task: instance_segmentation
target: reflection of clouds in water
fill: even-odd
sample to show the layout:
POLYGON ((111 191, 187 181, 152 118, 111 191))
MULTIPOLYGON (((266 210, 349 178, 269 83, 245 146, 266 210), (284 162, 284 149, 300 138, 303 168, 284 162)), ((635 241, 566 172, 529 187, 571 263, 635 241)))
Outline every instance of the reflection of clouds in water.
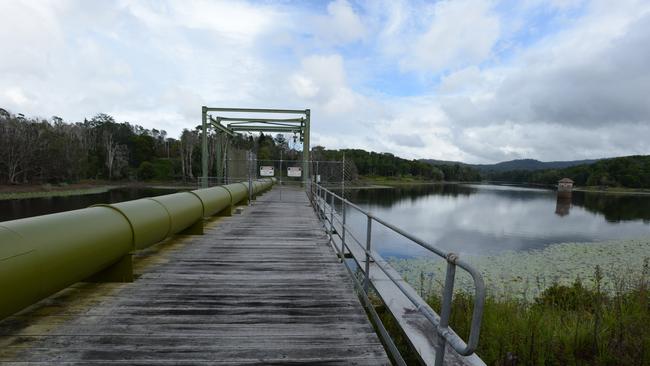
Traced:
MULTIPOLYGON (((556 215, 557 204, 555 192, 536 189, 523 189, 508 187, 489 186, 484 189, 479 185, 475 185, 472 193, 460 195, 442 194, 438 192, 422 192, 418 198, 411 194, 404 201, 395 196, 391 207, 384 202, 380 205, 373 204, 373 197, 369 197, 369 202, 361 203, 376 215, 437 246, 448 250, 463 253, 487 253, 508 250, 523 250, 544 247, 552 243, 572 241, 588 241, 638 237, 650 234, 650 226, 640 221, 607 222, 602 214, 597 214, 579 206, 573 206, 569 215, 556 215)), ((388 231, 375 228, 373 232, 373 243, 383 254, 404 256, 421 255, 425 252, 388 231)), ((364 219, 359 217, 350 221, 365 229, 365 222, 355 222, 364 219)))

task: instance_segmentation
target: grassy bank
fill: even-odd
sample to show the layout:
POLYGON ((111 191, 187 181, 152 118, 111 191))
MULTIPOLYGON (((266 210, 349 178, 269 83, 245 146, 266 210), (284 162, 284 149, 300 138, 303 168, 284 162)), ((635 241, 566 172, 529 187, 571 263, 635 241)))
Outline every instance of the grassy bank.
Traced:
POLYGON ((591 192, 607 194, 613 194, 646 195, 650 195, 650 189, 643 189, 620 187, 605 187, 605 188, 598 186, 587 186, 583 187, 574 187, 573 191, 591 192))
POLYGON ((120 186, 108 185, 92 186, 70 187, 51 187, 46 185, 44 186, 36 186, 30 187, 32 190, 23 190, 11 191, 6 188, 0 191, 0 200, 24 199, 33 198, 53 197, 70 196, 88 194, 94 194, 103 193, 120 186))
MULTIPOLYGON (((569 286, 555 284, 549 287, 530 303, 515 298, 507 299, 487 296, 479 346, 477 353, 489 365, 650 365, 650 292, 648 288, 648 264, 646 260, 644 274, 632 283, 620 283, 617 290, 610 294, 603 291, 598 281, 590 288, 578 280, 569 286)), ((472 298, 465 294, 458 294, 454 300, 451 325, 458 333, 467 337, 472 308, 472 298)), ((439 309, 440 298, 433 296, 427 300, 435 309, 439 309)), ((603 279, 598 266, 594 271, 594 277, 603 279)))
POLYGON ((88 180, 79 183, 54 185, 50 184, 34 185, 0 185, 0 200, 22 199, 52 197, 70 196, 79 195, 104 193, 112 189, 128 187, 139 188, 168 189, 197 189, 197 184, 179 181, 118 181, 88 180))
POLYGON ((374 188, 389 188, 398 186, 419 185, 451 184, 458 182, 437 181, 429 180, 411 176, 395 177, 369 176, 361 176, 358 180, 352 183, 349 187, 369 189, 374 188))

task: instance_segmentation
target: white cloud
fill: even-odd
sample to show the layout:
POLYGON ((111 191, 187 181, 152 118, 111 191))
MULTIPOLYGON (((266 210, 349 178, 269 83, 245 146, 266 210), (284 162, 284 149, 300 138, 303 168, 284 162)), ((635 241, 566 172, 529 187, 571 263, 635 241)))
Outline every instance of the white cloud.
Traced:
POLYGON ((9 101, 15 105, 20 106, 24 106, 28 104, 31 100, 31 98, 27 97, 24 93, 20 88, 8 88, 4 93, 5 97, 9 99, 9 101))
POLYGON ((357 41, 363 39, 367 33, 366 29, 360 18, 347 0, 336 0, 329 3, 327 7, 327 16, 318 16, 314 19, 315 35, 319 38, 326 42, 337 44, 342 43, 342 44, 357 41))
POLYGON ((436 72, 452 69, 467 65, 478 64, 489 58, 492 49, 498 39, 500 30, 500 21, 490 8, 490 3, 482 0, 457 0, 436 2, 430 24, 425 32, 417 37, 411 48, 407 48, 407 54, 402 55, 401 65, 408 70, 416 70, 436 72))
POLYGON ((297 97, 303 98, 309 102, 314 102, 323 107, 326 112, 346 113, 353 110, 356 104, 362 98, 349 88, 343 62, 343 58, 337 54, 332 55, 315 55, 304 58, 301 62, 301 69, 291 77, 291 84, 297 97))

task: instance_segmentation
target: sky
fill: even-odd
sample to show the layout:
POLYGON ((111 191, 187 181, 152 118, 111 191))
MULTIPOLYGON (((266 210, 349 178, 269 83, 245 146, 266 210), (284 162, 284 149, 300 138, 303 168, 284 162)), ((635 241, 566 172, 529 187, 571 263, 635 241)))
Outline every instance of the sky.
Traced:
POLYGON ((357 148, 390 153, 410 159, 429 158, 484 164, 513 159, 570 160, 650 153, 650 1, 624 0, 452 0, 448 1, 354 0, 314 1, 90 0, 0 0, 0 107, 27 116, 49 118, 56 115, 71 123, 102 113, 149 128, 165 129, 171 137, 201 122, 201 106, 300 109, 312 109, 312 144, 334 149, 357 148))

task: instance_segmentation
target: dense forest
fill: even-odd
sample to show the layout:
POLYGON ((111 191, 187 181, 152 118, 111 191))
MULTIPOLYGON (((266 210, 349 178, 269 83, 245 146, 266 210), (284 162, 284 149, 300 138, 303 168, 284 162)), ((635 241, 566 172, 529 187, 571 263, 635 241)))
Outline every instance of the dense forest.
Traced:
POLYGON ((530 170, 517 170, 502 172, 491 172, 485 173, 485 178, 492 181, 503 181, 515 183, 521 183, 551 185, 556 184, 558 180, 564 177, 568 177, 574 180, 575 184, 581 186, 619 187, 636 188, 650 188, 650 156, 632 156, 604 159, 591 164, 578 165, 562 169, 530 170))
POLYGON ((338 161, 342 160, 344 153, 346 159, 353 162, 360 176, 373 177, 390 177, 394 178, 409 177, 433 181, 481 181, 479 171, 469 166, 462 164, 440 164, 438 165, 430 164, 420 160, 409 160, 401 158, 389 153, 385 153, 369 152, 364 150, 358 149, 327 150, 323 147, 317 146, 312 151, 313 158, 317 160, 334 160, 338 161))
MULTIPOLYGON (((149 129, 127 122, 118 123, 109 115, 99 114, 82 122, 68 123, 56 116, 49 119, 27 118, 20 114, 15 115, 0 108, 0 183, 16 184, 27 183, 64 183, 76 182, 85 179, 124 180, 194 180, 200 173, 200 149, 201 129, 184 130, 179 139, 168 137, 164 130, 149 129)), ((214 159, 217 143, 216 135, 211 131, 209 138, 210 169, 214 169, 214 159)), ((235 144, 251 145, 252 141, 240 137, 235 144)))

